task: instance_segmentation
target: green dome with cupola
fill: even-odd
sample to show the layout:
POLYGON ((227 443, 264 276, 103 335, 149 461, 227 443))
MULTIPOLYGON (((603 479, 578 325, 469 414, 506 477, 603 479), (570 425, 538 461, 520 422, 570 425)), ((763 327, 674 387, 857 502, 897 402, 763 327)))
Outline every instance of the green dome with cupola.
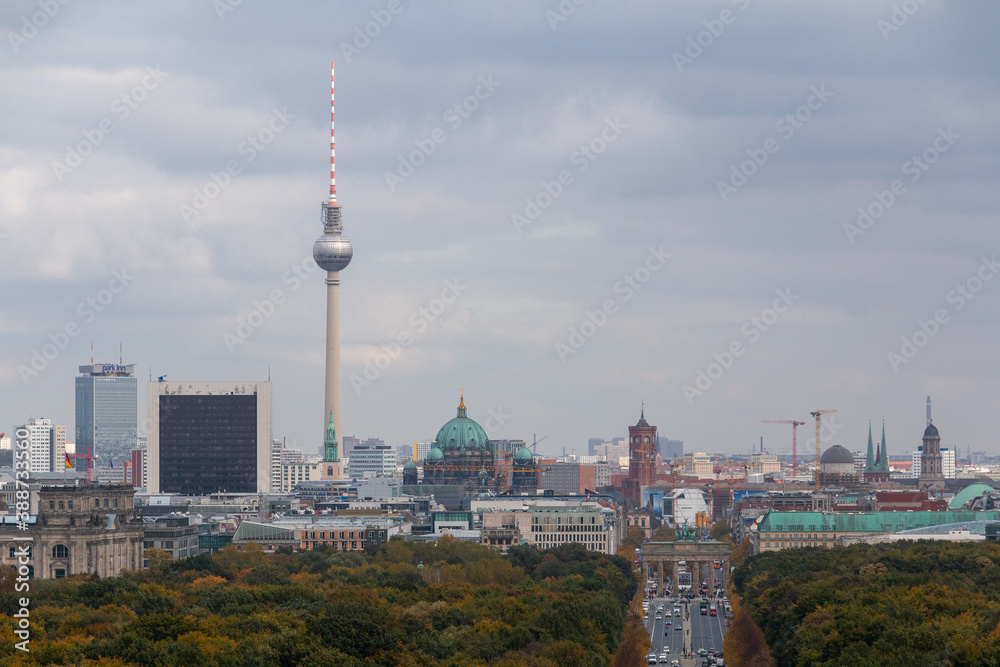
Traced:
POLYGON ((485 430, 475 421, 467 416, 463 393, 458 407, 457 416, 446 423, 439 431, 435 440, 436 447, 445 452, 487 452, 491 451, 489 440, 485 430))
POLYGON ((532 453, 528 447, 525 446, 518 449, 514 457, 515 462, 524 462, 529 463, 533 462, 533 457, 532 453))

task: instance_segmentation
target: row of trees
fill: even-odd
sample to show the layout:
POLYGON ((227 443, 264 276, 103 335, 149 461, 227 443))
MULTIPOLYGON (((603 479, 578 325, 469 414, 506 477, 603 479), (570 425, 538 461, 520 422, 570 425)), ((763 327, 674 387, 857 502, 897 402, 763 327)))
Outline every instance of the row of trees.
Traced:
MULTIPOLYGON (((11 641, 0 644, 0 664, 79 664, 207 667, 217 665, 346 665, 350 666, 483 665, 538 667, 590 667, 609 664, 626 631, 627 610, 638 589, 629 560, 599 555, 573 543, 545 551, 516 546, 507 557, 482 546, 445 538, 434 544, 394 541, 365 552, 316 551, 267 555, 254 545, 174 562, 164 561, 149 570, 106 579, 80 576, 56 581, 34 581, 31 594, 31 654, 16 652, 11 641)), ((0 581, 0 610, 7 625, 13 627, 16 598, 6 579, 0 581)))
MULTIPOLYGON (((832 549, 808 548, 768 552, 752 557, 735 571, 731 583, 742 604, 726 637, 727 644, 740 623, 743 642, 753 641, 758 627, 778 666, 838 667, 842 665, 912 667, 926 665, 1000 666, 1000 545, 921 540, 832 549)), ((734 655, 726 648, 727 662, 733 662, 734 655)), ((749 664, 768 664, 762 658, 749 664)))

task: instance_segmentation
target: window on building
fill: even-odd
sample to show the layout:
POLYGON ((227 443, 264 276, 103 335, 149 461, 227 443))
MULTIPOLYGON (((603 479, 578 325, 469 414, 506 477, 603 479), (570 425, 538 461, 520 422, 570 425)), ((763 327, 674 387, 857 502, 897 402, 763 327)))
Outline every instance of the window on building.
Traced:
POLYGON ((58 506, 60 510, 64 510, 65 508, 64 501, 60 500, 59 502, 58 500, 58 506))
POLYGON ((55 508, 55 501, 49 501, 49 508, 50 510, 54 510, 55 508))
POLYGON ((104 508, 108 508, 109 506, 109 500, 108 498, 104 498, 103 504, 104 502, 104 508))
POLYGON ((68 558, 69 554, 68 548, 64 545, 59 544, 52 547, 52 558, 68 558))
POLYGON ((69 510, 73 510, 73 502, 74 501, 70 500, 68 502, 68 508, 69 510))
POLYGON ((118 506, 118 499, 116 498, 114 498, 112 504, 114 508, 117 508, 118 506))

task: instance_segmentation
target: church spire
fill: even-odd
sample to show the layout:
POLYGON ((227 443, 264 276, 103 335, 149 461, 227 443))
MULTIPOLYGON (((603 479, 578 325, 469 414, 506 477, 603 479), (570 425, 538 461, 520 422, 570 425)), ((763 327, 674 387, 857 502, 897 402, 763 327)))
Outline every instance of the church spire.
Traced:
POLYGON ((338 449, 338 444, 336 436, 336 428, 334 422, 332 409, 331 409, 328 425, 326 431, 326 436, 324 444, 324 453, 323 462, 339 462, 338 449))
POLYGON ((866 462, 863 473, 869 474, 876 471, 876 467, 873 444, 871 425, 871 420, 869 423, 869 432, 866 462))
POLYGON ((888 455, 887 450, 886 440, 884 419, 883 419, 881 440, 880 447, 879 472, 887 474, 889 473, 888 455))
POLYGON ((460 396, 460 402, 458 407, 457 416, 460 417, 467 417, 467 411, 466 407, 464 403, 464 388, 461 389, 460 396))

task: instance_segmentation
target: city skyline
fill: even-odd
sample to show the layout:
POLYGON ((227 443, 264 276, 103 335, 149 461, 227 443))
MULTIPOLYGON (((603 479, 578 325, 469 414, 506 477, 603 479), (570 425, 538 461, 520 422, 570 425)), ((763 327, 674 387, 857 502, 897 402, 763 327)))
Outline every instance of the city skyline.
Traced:
POLYGON ((811 455, 809 411, 835 408, 835 431, 822 444, 864 449, 868 422, 887 418, 893 454, 919 446, 926 395, 932 395, 943 447, 995 454, 997 289, 996 171, 1000 141, 991 113, 999 55, 987 29, 1000 10, 986 3, 929 3, 899 19, 890 3, 847 2, 805 8, 778 2, 661 7, 649 2, 626 7, 515 3, 498 6, 305 3, 295 12, 280 7, 183 2, 142 8, 114 2, 84 11, 70 3, 25 38, 36 3, 12 1, 0 10, 6 40, 1 66, 12 94, 0 102, 0 115, 13 132, 0 143, 0 259, 8 269, 0 312, 0 431, 40 413, 73 432, 74 377, 95 343, 95 360, 124 357, 142 379, 273 382, 274 437, 311 454, 323 446, 318 414, 324 407, 324 280, 310 253, 327 169, 326 64, 337 61, 341 85, 341 200, 358 257, 344 276, 340 305, 344 434, 398 445, 431 439, 465 393, 469 414, 496 439, 549 435, 540 452, 586 451, 588 437, 623 437, 640 414, 690 451, 747 453, 761 435, 770 452, 791 454, 789 428, 759 421, 800 419, 799 455, 811 455))

